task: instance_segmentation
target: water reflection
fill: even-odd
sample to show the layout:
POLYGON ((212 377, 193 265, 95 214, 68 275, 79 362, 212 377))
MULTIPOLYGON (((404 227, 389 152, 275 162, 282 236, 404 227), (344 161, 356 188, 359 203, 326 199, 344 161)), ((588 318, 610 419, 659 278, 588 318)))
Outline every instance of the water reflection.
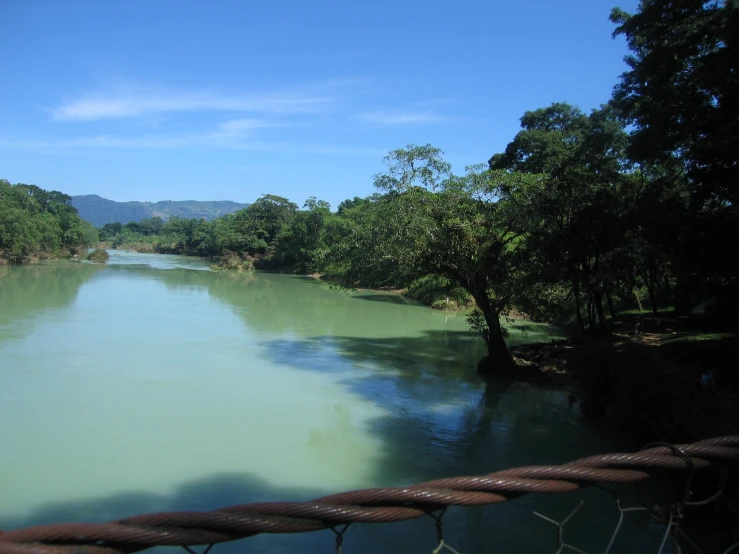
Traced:
POLYGON ((98 268, 92 265, 78 263, 57 262, 18 267, 0 267, 0 341, 21 337, 32 330, 34 321, 38 322, 42 317, 47 321, 55 316, 51 312, 59 312, 73 303, 76 298, 79 288, 96 274, 98 268))
MULTIPOLYGON (((254 500, 307 499, 345 488, 403 484, 449 475, 478 474, 518 465, 563 462, 583 455, 633 446, 581 422, 568 405, 565 392, 504 380, 480 381, 473 369, 483 347, 462 318, 373 294, 340 294, 312 280, 276 275, 192 271, 205 265, 198 260, 126 254, 103 269, 85 265, 76 277, 63 272, 40 274, 36 289, 50 291, 45 300, 10 301, 31 281, 12 268, 0 280, 3 329, 28 320, 35 330, 0 339, 0 419, 5 425, 0 461, 0 529, 54 521, 100 521, 147 511, 205 509, 254 500)), ((525 497, 505 506, 452 510, 445 519, 445 532, 452 546, 466 552, 491 550, 526 552, 549 551, 555 542, 542 543, 542 536, 554 531, 531 514, 534 509, 556 517, 567 513, 579 500, 578 496, 525 497)), ((352 527, 345 542, 346 552, 428 552, 436 545, 433 521, 427 519, 398 525, 352 527)), ((614 520, 614 507, 593 491, 586 491, 587 517, 573 521, 572 530, 581 549, 600 544, 614 520)), ((320 550, 333 547, 333 535, 329 532, 295 537, 267 536, 218 547, 218 552, 320 550)), ((549 330, 539 326, 530 335, 546 338, 549 330)))

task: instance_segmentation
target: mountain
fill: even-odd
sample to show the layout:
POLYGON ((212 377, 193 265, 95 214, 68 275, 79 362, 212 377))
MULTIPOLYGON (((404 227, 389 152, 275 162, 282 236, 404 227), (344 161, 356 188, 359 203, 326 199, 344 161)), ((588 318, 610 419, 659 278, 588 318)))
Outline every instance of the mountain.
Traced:
POLYGON ((209 220, 244 208, 249 205, 230 201, 196 201, 192 200, 182 201, 140 202, 138 201, 118 202, 103 198, 97 195, 81 195, 72 197, 72 204, 78 211, 81 217, 91 222, 97 227, 102 227, 105 223, 119 222, 124 224, 131 221, 139 221, 143 219, 158 216, 166 220, 172 216, 197 219, 204 218, 209 220))

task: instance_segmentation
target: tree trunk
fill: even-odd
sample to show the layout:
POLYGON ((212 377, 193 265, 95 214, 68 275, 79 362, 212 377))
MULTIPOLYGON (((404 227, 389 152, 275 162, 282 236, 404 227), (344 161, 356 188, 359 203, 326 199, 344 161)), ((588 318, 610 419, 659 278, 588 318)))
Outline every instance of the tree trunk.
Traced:
POLYGON ((490 331, 487 345, 488 349, 488 356, 493 367, 498 366, 503 373, 509 371, 514 367, 512 355, 504 339, 499 319, 499 314, 493 312, 490 318, 486 315, 486 321, 490 331))
POLYGON ((669 300, 668 296, 663 287, 660 281, 660 279, 656 278, 655 279, 655 284, 656 288, 659 290, 660 296, 663 304, 663 308, 669 306, 669 300))
POLYGON ((588 309, 587 307, 588 317, 589 331, 592 332, 594 331, 595 323, 594 313, 593 306, 593 297, 591 292, 588 295, 588 309))
POLYGON ((658 313, 658 308, 656 296, 655 291, 654 282, 650 280, 648 287, 649 296, 652 309, 654 315, 656 316, 658 313))
POLYGON ((671 305, 672 301, 672 295, 670 287, 669 279, 669 275, 664 276, 664 289, 666 294, 667 300, 667 304, 668 308, 671 305))
POLYGON ((483 315, 488 328, 488 334, 486 339, 488 354, 484 360, 479 364, 479 368, 483 371, 491 373, 499 372, 504 373, 510 373, 514 367, 512 355, 504 339, 500 323, 500 313, 492 305, 486 292, 475 291, 469 290, 483 315))
POLYGON ((599 292, 594 295, 595 296, 594 301, 597 313, 600 330, 610 333, 610 328, 608 322, 605 316, 603 305, 603 292, 599 292))
POLYGON ((643 273, 641 276, 642 281, 647 288, 651 306, 654 315, 657 315, 658 311, 656 296, 655 292, 654 281, 650 273, 643 273))
POLYGON ((610 293, 606 292, 605 294, 610 315, 613 321, 614 318, 615 320, 615 313, 612 301, 612 297, 611 297, 610 293))
POLYGON ((573 279, 573 283, 572 287, 573 293, 575 299, 576 307, 576 318, 577 332, 581 333, 585 331, 585 328, 581 312, 580 293, 578 284, 576 279, 573 279))
POLYGON ((678 273, 676 283, 674 296, 676 313, 679 315, 687 315, 690 310, 690 296, 691 284, 690 279, 683 274, 678 273))

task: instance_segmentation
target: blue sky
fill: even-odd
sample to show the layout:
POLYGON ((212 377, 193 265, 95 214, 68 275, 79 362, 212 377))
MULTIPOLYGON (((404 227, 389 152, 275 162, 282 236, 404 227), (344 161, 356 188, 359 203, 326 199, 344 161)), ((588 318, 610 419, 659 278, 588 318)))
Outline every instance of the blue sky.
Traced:
POLYGON ((4 37, 0 59, 0 177, 77 195, 93 193, 116 200, 230 200, 250 202, 265 193, 283 195, 300 204, 311 195, 336 205, 344 198, 372 194, 372 176, 383 169, 382 158, 389 151, 412 143, 438 146, 457 172, 502 150, 517 132, 522 112, 567 100, 587 111, 606 101, 624 66, 625 43, 611 38, 610 9, 615 6, 635 12, 637 0, 521 0, 517 1, 317 0, 226 1, 145 0, 0 0, 0 36, 4 37))

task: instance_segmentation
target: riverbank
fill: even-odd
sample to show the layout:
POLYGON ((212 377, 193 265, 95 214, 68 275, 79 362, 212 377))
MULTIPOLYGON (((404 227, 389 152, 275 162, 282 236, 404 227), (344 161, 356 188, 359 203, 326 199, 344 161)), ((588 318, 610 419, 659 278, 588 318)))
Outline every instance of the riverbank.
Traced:
POLYGON ((63 260, 78 259, 87 254, 87 246, 82 247, 73 249, 63 249, 55 251, 40 251, 20 257, 12 257, 6 256, 4 252, 0 252, 0 266, 18 265, 31 264, 51 260, 63 260))
MULTIPOLYGON (((474 299, 461 287, 455 285, 445 278, 435 275, 429 275, 414 280, 408 287, 395 289, 391 288, 372 288, 358 287, 354 290, 368 292, 401 296, 409 300, 436 310, 452 312, 464 312, 475 308, 474 299)), ((246 271, 256 269, 282 272, 309 277, 332 285, 332 281, 320 273, 303 273, 295 272, 295 266, 281 267, 274 267, 258 256, 254 257, 229 251, 224 252, 222 256, 214 257, 206 257, 183 253, 174 248, 165 247, 161 243, 153 242, 134 242, 116 245, 111 242, 101 242, 97 248, 125 250, 133 252, 186 255, 214 262, 211 268, 215 270, 229 270, 246 271)), ((509 313, 509 319, 514 320, 527 319, 526 314, 514 310, 509 313)))
POLYGON ((512 348, 521 379, 538 380, 565 386, 571 390, 573 403, 578 403, 583 415, 627 431, 641 441, 685 442, 739 431, 739 402, 736 397, 739 387, 739 350, 736 333, 685 327, 685 322, 677 318, 648 318, 638 335, 631 334, 636 320, 633 315, 616 319, 613 334, 512 348))

